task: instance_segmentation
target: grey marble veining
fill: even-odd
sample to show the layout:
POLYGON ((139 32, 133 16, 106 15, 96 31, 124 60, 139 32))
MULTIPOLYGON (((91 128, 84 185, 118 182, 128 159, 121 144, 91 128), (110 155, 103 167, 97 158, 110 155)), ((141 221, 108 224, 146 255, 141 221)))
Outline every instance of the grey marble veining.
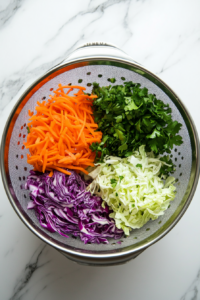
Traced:
POLYGON ((21 276, 21 278, 18 278, 17 281, 16 285, 14 287, 12 296, 9 298, 10 300, 21 299, 25 297, 29 290, 28 288, 27 290, 27 286, 33 275, 38 269, 46 265, 48 262, 42 263, 40 263, 41 259, 41 257, 46 246, 42 245, 35 251, 26 266, 21 276))
MULTIPOLYGON (((43 0, 0 0, 0 133, 2 133, 6 120, 11 110, 21 93, 39 76, 61 61, 74 49, 82 43, 100 40, 117 45, 134 59, 161 76, 177 93, 188 108, 195 122, 198 132, 200 128, 199 109, 200 47, 200 0, 171 0, 167 1, 161 0, 78 0, 74 1, 64 0, 53 1, 43 0)), ((170 233, 157 243, 145 251, 133 261, 121 266, 102 268, 91 268, 75 264, 47 245, 34 236, 17 217, 7 199, 2 182, 0 182, 1 205, 0 210, 0 259, 1 265, 0 300, 36 300, 93 299, 97 300, 110 299, 144 300, 148 299, 161 300, 200 300, 200 240, 199 236, 200 220, 199 216, 200 206, 200 188, 198 187, 194 198, 188 210, 180 221, 170 233)))
POLYGON ((8 24, 11 19, 18 11, 21 8, 24 1, 24 0, 13 0, 8 1, 2 0, 2 2, 0 8, 0 30, 6 25, 8 24))
POLYGON ((200 297, 200 270, 199 270, 197 275, 195 279, 194 279, 192 283, 185 293, 181 298, 181 300, 198 300, 200 297))
MULTIPOLYGON (((104 16, 108 9, 112 9, 112 7, 118 4, 123 4, 122 17, 120 30, 122 30, 127 37, 126 39, 129 40, 133 34, 129 25, 128 15, 131 4, 131 0, 108 0, 101 3, 97 1, 90 1, 88 6, 85 6, 84 9, 79 11, 72 15, 72 17, 66 20, 62 26, 58 28, 54 35, 51 36, 49 40, 44 41, 44 47, 48 52, 48 48, 52 44, 56 43, 59 38, 65 35, 68 27, 78 24, 84 23, 88 15, 93 17, 88 21, 86 23, 84 27, 80 27, 79 38, 73 44, 69 40, 68 46, 64 48, 60 56, 58 56, 52 60, 41 64, 37 67, 34 67, 35 62, 40 59, 40 55, 29 61, 30 62, 21 69, 19 69, 10 76, 0 81, 0 113, 9 102, 12 98, 22 87, 25 82, 30 79, 35 78, 43 73, 61 61, 74 49, 83 41, 87 38, 87 30, 92 26, 100 26, 101 22, 105 22, 102 20, 104 16)), ((18 0, 10 3, 2 12, 2 17, 0 14, 0 20, 4 24, 8 18, 7 16, 8 14, 10 19, 14 14, 22 5, 22 1, 18 0)), ((126 41, 124 43, 119 45, 123 46, 126 41)), ((140 1, 141 5, 142 5, 143 1, 140 1)), ((137 10, 136 14, 139 12, 137 10)))

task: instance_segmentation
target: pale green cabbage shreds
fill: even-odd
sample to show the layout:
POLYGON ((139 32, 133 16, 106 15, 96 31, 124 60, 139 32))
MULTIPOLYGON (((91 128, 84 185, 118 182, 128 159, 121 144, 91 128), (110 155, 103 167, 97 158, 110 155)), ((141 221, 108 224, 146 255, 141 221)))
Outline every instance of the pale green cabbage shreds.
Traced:
POLYGON ((126 158, 112 157, 112 156, 104 158, 104 163, 101 163, 96 169, 88 174, 94 179, 87 189, 93 193, 99 195, 108 205, 113 211, 109 216, 115 219, 116 225, 119 229, 123 229, 125 234, 128 235, 131 229, 139 228, 146 224, 150 219, 155 220, 161 215, 163 215, 165 210, 168 208, 170 201, 174 200, 175 196, 175 186, 173 185, 175 178, 170 176, 166 179, 165 183, 158 175, 163 162, 156 158, 154 158, 152 153, 145 153, 145 146, 141 146, 138 151, 135 152, 130 156, 126 158))

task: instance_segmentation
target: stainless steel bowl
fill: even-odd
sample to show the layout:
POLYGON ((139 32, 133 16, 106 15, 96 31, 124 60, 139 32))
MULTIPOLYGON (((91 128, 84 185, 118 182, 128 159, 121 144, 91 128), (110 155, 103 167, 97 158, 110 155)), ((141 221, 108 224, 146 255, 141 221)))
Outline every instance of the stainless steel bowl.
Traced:
POLYGON ((42 76, 28 88, 20 98, 13 109, 6 123, 2 139, 1 148, 1 171, 4 186, 10 202, 18 215, 28 228, 40 238, 48 244, 52 246, 70 259, 81 264, 94 265, 111 265, 123 263, 137 256, 148 247, 160 239, 171 230, 184 214, 190 203, 194 195, 197 186, 199 175, 199 141, 196 129, 192 119, 187 109, 172 89, 157 76, 139 64, 134 61, 122 51, 115 46, 102 43, 92 43, 81 46, 69 55, 66 59, 42 76), (48 97, 51 88, 57 88, 58 83, 66 84, 70 83, 77 84, 79 79, 82 79, 82 85, 86 86, 89 93, 91 90, 91 83, 95 81, 102 85, 108 85, 108 78, 116 77, 116 84, 123 83, 122 76, 128 81, 138 82, 147 87, 151 93, 155 94, 160 99, 169 104, 172 109, 173 118, 183 124, 181 131, 184 143, 172 151, 172 158, 177 166, 177 169, 174 175, 177 179, 177 194, 169 209, 155 221, 150 221, 140 229, 132 230, 131 235, 123 239, 121 245, 112 239, 108 245, 84 245, 80 240, 71 238, 67 239, 56 233, 51 233, 40 227, 39 222, 35 216, 34 211, 25 209, 29 198, 28 192, 20 189, 21 184, 28 174, 28 172, 31 168, 26 161, 26 156, 27 150, 21 147, 27 133, 26 128, 26 123, 28 119, 28 109, 33 110, 37 101, 42 101, 43 97, 48 97))

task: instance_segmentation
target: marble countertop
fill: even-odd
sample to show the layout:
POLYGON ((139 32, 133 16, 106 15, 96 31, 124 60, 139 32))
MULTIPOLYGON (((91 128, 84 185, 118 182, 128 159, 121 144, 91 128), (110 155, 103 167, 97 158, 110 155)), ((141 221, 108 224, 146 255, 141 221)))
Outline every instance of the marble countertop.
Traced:
MULTIPOLYGON (((158 75, 178 94, 189 110, 199 131, 200 127, 199 108, 200 50, 200 0, 194 0, 91 0, 59 0, 55 1, 41 0, 0 0, 0 135, 2 135, 4 125, 12 108, 23 91, 39 76, 62 60, 81 43, 100 40, 117 45, 134 59, 142 64, 158 75)), ((76 264, 67 259, 50 246, 46 245, 29 231, 14 212, 7 198, 1 180, 0 185, 1 202, 0 211, 0 238, 1 242, 0 251, 1 278, 0 283, 0 300, 34 300, 75 299, 100 300, 104 299, 169 300, 200 300, 200 186, 198 186, 194 197, 186 213, 173 230, 157 243, 150 247, 135 259, 124 265, 109 267, 89 267, 76 264)))

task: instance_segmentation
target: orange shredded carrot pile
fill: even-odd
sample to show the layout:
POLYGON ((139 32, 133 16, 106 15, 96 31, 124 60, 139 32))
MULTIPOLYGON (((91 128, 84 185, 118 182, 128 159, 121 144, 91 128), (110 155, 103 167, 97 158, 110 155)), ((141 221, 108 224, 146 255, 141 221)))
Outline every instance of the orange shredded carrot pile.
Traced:
POLYGON ((51 177, 54 169, 69 175, 71 173, 65 169, 71 169, 88 174, 88 173, 85 169, 89 166, 94 166, 95 153, 93 153, 89 147, 94 142, 100 142, 102 138, 102 133, 95 130, 99 127, 94 121, 92 109, 91 107, 93 102, 92 99, 96 98, 96 95, 87 95, 83 92, 86 88, 79 86, 63 86, 59 83, 59 88, 53 92, 54 94, 48 101, 38 102, 35 108, 36 112, 35 116, 30 110, 28 113, 30 117, 28 125, 29 131, 27 138, 27 142, 24 142, 25 147, 29 150, 30 154, 27 154, 27 162, 34 166, 34 170, 39 171, 44 173, 48 169, 50 172, 51 177), (69 96, 69 92, 75 88, 79 91, 73 96, 69 96), (68 88, 67 92, 63 91, 68 88))

